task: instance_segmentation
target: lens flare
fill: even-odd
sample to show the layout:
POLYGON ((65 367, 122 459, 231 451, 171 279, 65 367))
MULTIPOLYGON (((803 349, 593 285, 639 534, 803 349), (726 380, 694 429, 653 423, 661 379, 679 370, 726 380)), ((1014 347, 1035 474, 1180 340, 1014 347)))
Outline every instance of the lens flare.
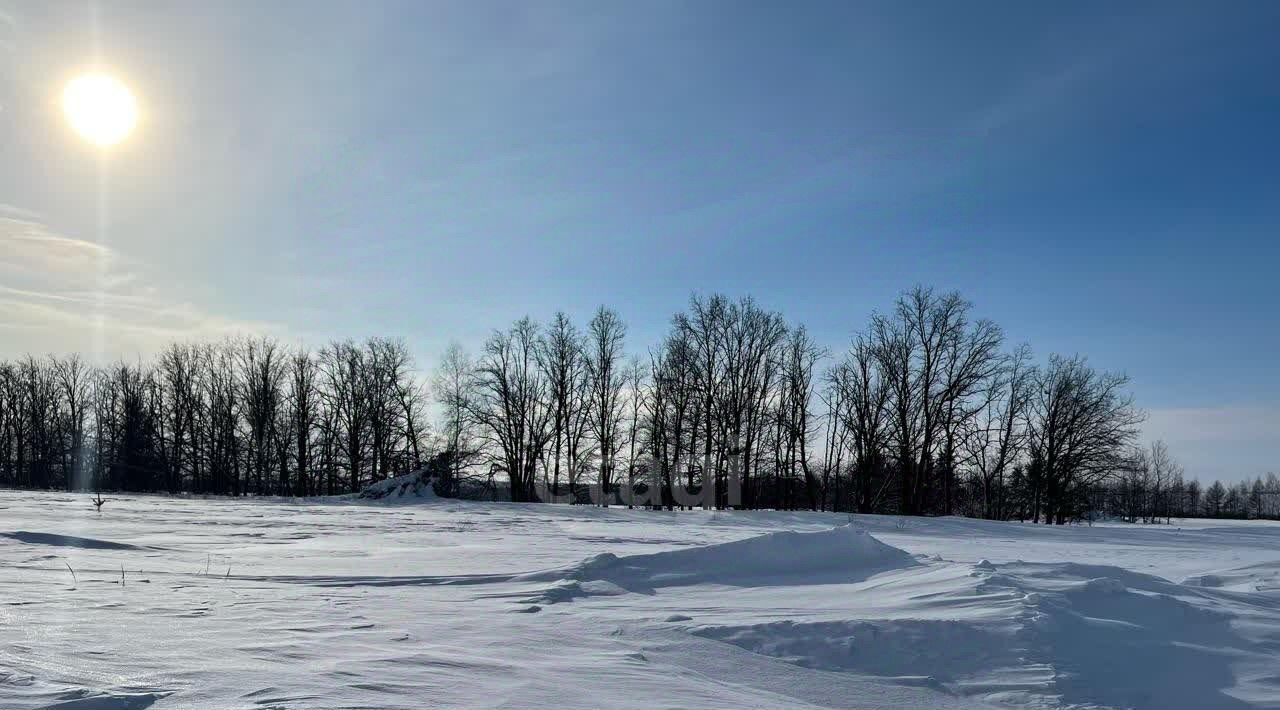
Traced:
POLYGON ((63 109, 72 128, 85 139, 101 147, 114 145, 125 139, 132 131, 137 121, 137 107, 135 99, 127 87, 115 78, 102 74, 85 74, 70 81, 63 92, 63 109))

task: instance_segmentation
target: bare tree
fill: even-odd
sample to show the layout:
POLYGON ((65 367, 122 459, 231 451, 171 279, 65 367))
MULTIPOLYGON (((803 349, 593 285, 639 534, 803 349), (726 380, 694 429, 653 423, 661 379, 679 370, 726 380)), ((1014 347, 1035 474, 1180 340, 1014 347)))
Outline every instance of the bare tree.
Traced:
POLYGON ((557 312, 549 326, 539 349, 540 365, 548 382, 552 411, 552 438, 549 451, 550 459, 550 495, 553 500, 559 500, 563 463, 569 480, 569 500, 576 503, 579 453, 587 419, 585 411, 587 404, 587 374, 583 338, 564 312, 557 312))
POLYGON ((419 432, 422 424, 416 420, 418 409, 415 404, 420 396, 412 379, 413 359, 402 339, 372 338, 365 345, 366 386, 367 390, 371 455, 371 474, 374 481, 385 479, 393 469, 415 468, 420 459, 419 432))
POLYGON ((200 351, 195 345, 174 343, 160 353, 157 366, 157 373, 163 392, 163 420, 166 431, 161 440, 162 455, 165 462, 165 486, 171 493, 180 490, 187 467, 194 464, 198 417, 201 401, 198 371, 200 364, 200 351))
POLYGON ((900 297, 891 316, 874 315, 869 335, 880 376, 887 386, 895 470, 899 480, 899 504, 904 513, 916 514, 933 510, 949 513, 953 500, 955 445, 962 423, 977 411, 968 400, 983 389, 984 383, 996 368, 996 357, 1003 338, 999 328, 987 321, 969 322, 971 304, 955 293, 939 294, 931 289, 917 286, 900 297))
POLYGON ((888 451, 890 444, 890 411, 888 406, 890 389, 878 366, 876 347, 868 337, 861 335, 855 337, 845 358, 831 373, 834 388, 838 393, 838 425, 848 430, 852 459, 852 509, 865 513, 878 510, 891 481, 887 465, 888 451))
POLYGON ((363 472, 371 448, 370 435, 370 424, 372 404, 369 369, 365 350, 350 340, 332 343, 320 351, 320 366, 325 385, 324 390, 325 404, 332 414, 330 420, 337 449, 343 457, 347 466, 349 490, 357 490, 362 486, 363 472))
POLYGON ((849 429, 841 424, 840 415, 843 408, 843 393, 833 375, 839 366, 828 369, 822 378, 822 388, 817 394, 824 407, 821 428, 823 436, 823 455, 821 465, 821 487, 823 494, 820 502, 822 511, 826 511, 830 505, 832 510, 839 510, 844 490, 843 481, 845 455, 849 447, 849 429))
MULTIPOLYGON (((677 503, 676 486, 681 486, 682 466, 687 465, 687 459, 682 456, 686 448, 684 444, 691 419, 691 409, 696 395, 692 362, 692 349, 688 330, 680 326, 680 321, 677 317, 676 326, 657 351, 651 354, 652 388, 646 402, 644 433, 647 451, 650 458, 651 484, 657 491, 653 506, 671 508, 677 503)), ((680 498, 684 500, 692 497, 686 490, 680 498)), ((688 448, 692 455, 692 443, 688 448)))
MULTIPOLYGON (((1180 480, 1183 472, 1181 466, 1174 460, 1163 440, 1157 440, 1150 445, 1148 461, 1150 468, 1150 493, 1151 499, 1147 515, 1147 521, 1153 523, 1164 517, 1167 522, 1171 515, 1170 489, 1175 480, 1180 480)), ((1262 490, 1260 478, 1255 488, 1262 490)), ((1256 501, 1260 506, 1261 498, 1256 501)))
MULTIPOLYGON (((961 313, 950 333, 951 340, 944 345, 943 388, 939 398, 941 410, 939 416, 942 433, 941 451, 939 457, 942 490, 941 513, 950 516, 954 511, 957 488, 958 447, 964 431, 984 407, 983 401, 991 390, 994 379, 1000 372, 1004 362, 999 352, 1004 338, 1002 330, 989 320, 980 320, 968 325, 965 313, 961 313)), ((966 314, 969 307, 966 302, 963 309, 966 314)))
MULTIPOLYGON (((691 459, 697 452, 695 447, 701 446, 701 481, 704 506, 718 498, 712 450, 723 451, 722 445, 717 450, 718 398, 723 376, 723 350, 720 336, 727 318, 728 300, 719 294, 703 299, 696 296, 691 299, 689 313, 677 315, 676 327, 687 331, 692 350, 693 383, 698 396, 695 402, 695 412, 690 424, 691 459)), ((686 485, 691 491, 695 484, 693 467, 689 466, 686 485)))
POLYGON ((294 468, 294 492, 301 495, 310 495, 319 491, 318 483, 313 479, 312 460, 314 435, 320 420, 322 402, 318 384, 319 368, 316 359, 306 349, 299 349, 289 355, 287 365, 288 388, 286 400, 294 468))
POLYGON ((23 411, 23 396, 17 369, 13 363, 0 361, 0 480, 10 485, 21 485, 19 481, 19 461, 24 443, 22 434, 24 418, 23 411))
MULTIPOLYGON (((68 439, 67 443, 66 488, 70 490, 81 490, 88 487, 86 456, 86 429, 89 412, 93 372, 77 354, 54 362, 55 374, 65 408, 66 427, 68 439)), ((0 404, 0 419, 4 418, 0 404)), ((0 458, 1 467, 4 459, 0 458)))
POLYGON ((987 386, 976 415, 964 429, 961 446, 963 460, 974 472, 980 498, 981 516, 990 519, 1004 519, 1007 512, 1005 508, 1006 477, 1025 452, 1027 407, 1033 391, 1036 373, 1031 364, 1030 347, 1022 346, 1003 358, 1002 365, 987 386))
POLYGON ((105 439, 100 443, 103 469, 96 488, 105 487, 120 490, 153 491, 162 483, 163 464, 159 444, 159 406, 154 373, 140 365, 120 363, 103 371, 100 376, 103 396, 95 402, 101 409, 94 414, 104 425, 99 434, 105 439))
POLYGON ((278 343, 270 337, 244 339, 238 343, 236 349, 239 361, 241 383, 240 390, 244 405, 244 418, 249 430, 247 453, 254 477, 254 490, 260 494, 265 493, 264 476, 276 459, 270 450, 275 440, 274 428, 283 398, 282 388, 285 374, 285 356, 278 343))
POLYGON ((1081 497, 1091 486, 1106 480, 1124 465, 1126 451, 1135 437, 1143 416, 1133 405, 1132 398, 1123 391, 1129 379, 1121 374, 1096 372, 1080 357, 1065 358, 1054 354, 1038 379, 1035 393, 1030 400, 1029 446, 1032 469, 1036 472, 1032 516, 1047 523, 1063 523, 1079 510, 1081 497))
MULTIPOLYGON (((624 377, 626 385, 627 420, 627 486, 624 497, 629 508, 633 507, 637 484, 637 470, 640 464, 637 449, 642 423, 642 415, 646 396, 647 370, 643 362, 637 358, 632 358, 626 367, 624 377)), ((655 491, 649 488, 648 495, 650 501, 655 491)))
POLYGON ((623 413, 622 393, 625 380, 623 347, 626 328, 616 312, 601 306, 589 322, 585 362, 589 393, 590 428, 597 445, 599 464, 598 484, 601 492, 600 503, 607 506, 612 497, 614 471, 618 454, 621 448, 621 440, 619 428, 623 413))
MULTIPOLYGON (((759 442, 767 422, 770 397, 778 394, 787 353, 783 347, 788 327, 780 314, 762 309, 748 296, 723 308, 718 331, 721 371, 714 397, 717 418, 714 432, 719 434, 714 478, 716 506, 724 507, 734 498, 734 504, 755 505, 757 482, 755 473, 759 442)), ((794 383, 806 388, 803 395, 797 390, 794 395, 806 397, 806 402, 793 402, 799 408, 789 414, 808 416, 808 398, 812 393, 812 365, 821 354, 805 332, 796 343, 805 352, 797 353, 797 375, 807 375, 808 381, 794 383)))
POLYGON ((204 398, 207 404, 207 415, 204 430, 204 452, 207 480, 205 492, 239 495, 244 492, 240 476, 240 451, 242 444, 238 426, 242 406, 236 364, 236 354, 232 341, 216 345, 207 346, 203 349, 204 387, 204 398))
POLYGON ((530 318, 518 320, 508 331, 497 331, 490 337, 476 366, 468 404, 471 417, 479 423, 496 453, 495 464, 509 476, 512 499, 516 501, 536 500, 535 486, 538 461, 551 437, 550 424, 552 409, 547 392, 548 386, 537 363, 539 328, 530 318))
POLYGON ((471 388, 474 376, 473 365, 460 345, 454 343, 449 345, 441 359, 433 380, 435 400, 440 409, 441 428, 445 441, 446 471, 440 487, 442 495, 457 496, 463 472, 479 453, 478 444, 475 440, 474 422, 471 416, 471 388))
POLYGON ((826 355, 825 350, 816 344, 802 325, 791 330, 787 338, 782 358, 782 380, 783 390, 782 405, 786 436, 785 445, 788 474, 795 472, 797 465, 803 478, 807 505, 812 510, 817 510, 820 498, 825 497, 825 491, 820 489, 819 482, 810 465, 808 446, 815 424, 810 407, 814 396, 814 372, 817 362, 826 355))

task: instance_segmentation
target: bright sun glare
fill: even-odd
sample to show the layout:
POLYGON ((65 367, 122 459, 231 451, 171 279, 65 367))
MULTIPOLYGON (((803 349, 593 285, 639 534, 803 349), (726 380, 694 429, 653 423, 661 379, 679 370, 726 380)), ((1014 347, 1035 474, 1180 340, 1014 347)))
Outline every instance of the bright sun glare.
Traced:
POLYGON ((63 93, 63 109, 73 129, 87 140, 99 146, 110 146, 118 143, 129 135, 137 121, 137 109, 135 99, 127 87, 115 78, 102 74, 88 74, 77 77, 68 83, 63 93))

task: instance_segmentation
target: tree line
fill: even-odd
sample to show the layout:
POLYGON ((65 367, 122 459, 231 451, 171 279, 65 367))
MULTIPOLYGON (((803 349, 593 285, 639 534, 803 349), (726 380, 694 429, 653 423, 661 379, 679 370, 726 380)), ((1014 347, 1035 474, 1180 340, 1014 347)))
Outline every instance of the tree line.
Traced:
POLYGON ((1217 480, 1206 486, 1194 479, 1185 479, 1182 467, 1174 462, 1162 442, 1155 442, 1148 450, 1135 452, 1128 467, 1094 494, 1091 507, 1093 514, 1135 522, 1156 523, 1180 517, 1231 518, 1240 519, 1280 519, 1280 479, 1274 472, 1229 485, 1217 480))
POLYGON ((215 344, 174 343, 150 361, 91 368, 81 357, 29 356, 13 362, 0 362, 0 484, 17 487, 228 494, 314 495, 352 492, 368 483, 418 466, 423 457, 429 401, 414 375, 414 361, 403 341, 375 337, 362 343, 339 340, 317 350, 287 349, 272 338, 238 338, 215 344))
POLYGON ((317 350, 285 348, 271 338, 242 338, 218 344, 174 344, 149 362, 90 368, 75 356, 0 363, 0 485, 243 494, 311 495, 350 492, 400 472, 428 471, 443 495, 662 507, 775 508, 911 514, 952 514, 1058 523, 1104 514, 1149 522, 1191 512, 1267 511, 1274 486, 1247 491, 1187 483, 1163 443, 1144 450, 1136 445, 1143 414, 1133 403, 1125 374, 1097 371, 1084 357, 1053 355, 1038 363, 1027 345, 1010 345, 998 324, 974 316, 972 305, 958 294, 917 287, 901 294, 888 311, 873 314, 842 352, 828 352, 807 330, 747 297, 693 296, 659 342, 641 355, 627 351, 627 325, 614 310, 601 306, 584 325, 559 312, 544 324, 527 317, 493 333, 474 355, 451 345, 426 386, 402 340, 337 341, 317 350))
POLYGON ((527 318, 493 334, 473 359, 456 347, 446 353, 435 387, 451 464, 443 469, 449 489, 466 478, 492 490, 494 475, 506 476, 513 500, 585 500, 668 507, 697 503, 713 507, 780 508, 921 514, 962 514, 1060 523, 1086 516, 1101 490, 1135 465, 1135 443, 1143 416, 1127 392, 1125 375, 1095 371, 1083 357, 1052 356, 1037 366, 1027 346, 1008 347, 1003 331, 991 321, 973 317, 971 304, 959 295, 918 287, 902 294, 887 313, 874 314, 843 353, 828 353, 803 327, 747 298, 693 297, 687 309, 673 316, 666 336, 642 358, 625 356, 625 326, 615 312, 602 306, 582 329, 560 312, 544 327, 527 318))

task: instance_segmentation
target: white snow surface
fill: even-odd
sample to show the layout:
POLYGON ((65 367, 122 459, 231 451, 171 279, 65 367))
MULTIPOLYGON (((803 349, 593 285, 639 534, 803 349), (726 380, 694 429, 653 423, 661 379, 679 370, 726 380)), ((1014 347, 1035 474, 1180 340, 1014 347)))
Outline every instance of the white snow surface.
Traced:
POLYGON ((949 518, 926 519, 797 512, 675 512, 449 501, 396 484, 389 499, 238 500, 115 495, 96 513, 85 495, 0 491, 0 708, 411 708, 434 707, 1233 708, 1280 707, 1280 524, 1177 520, 1170 526, 1043 526, 949 518))

